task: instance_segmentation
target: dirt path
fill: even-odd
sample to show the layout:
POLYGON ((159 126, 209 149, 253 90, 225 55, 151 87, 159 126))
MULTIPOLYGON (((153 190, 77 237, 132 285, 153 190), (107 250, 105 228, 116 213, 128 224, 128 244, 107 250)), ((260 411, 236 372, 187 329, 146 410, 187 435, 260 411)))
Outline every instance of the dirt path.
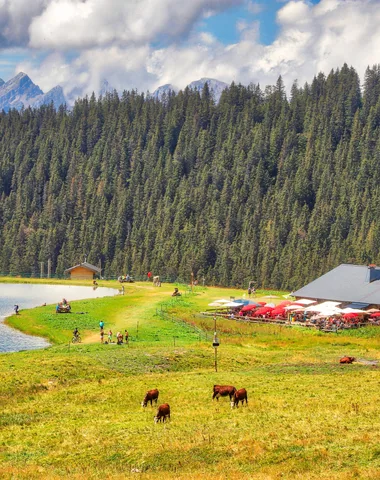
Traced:
MULTIPOLYGON (((113 338, 116 342, 116 335, 118 331, 124 333, 125 330, 135 329, 137 321, 141 324, 155 314, 157 306, 163 301, 167 300, 170 296, 173 290, 173 285, 164 285, 158 288, 147 282, 146 284, 130 284, 125 287, 125 306, 117 310, 113 316, 104 319, 105 324, 104 331, 104 341, 107 340, 109 328, 113 333, 113 338), (149 295, 149 303, 147 306, 147 295, 149 295)), ((82 343, 96 343, 100 342, 100 331, 87 336, 82 343)))

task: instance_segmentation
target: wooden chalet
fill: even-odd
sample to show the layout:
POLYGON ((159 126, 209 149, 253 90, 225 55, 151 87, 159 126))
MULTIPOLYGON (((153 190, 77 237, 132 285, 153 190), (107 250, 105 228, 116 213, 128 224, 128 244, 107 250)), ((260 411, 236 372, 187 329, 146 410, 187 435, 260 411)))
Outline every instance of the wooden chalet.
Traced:
POLYGON ((93 280, 96 276, 100 276, 101 272, 101 268, 93 265, 85 261, 85 262, 74 266, 68 269, 66 269, 64 273, 70 277, 70 279, 89 280, 93 280))

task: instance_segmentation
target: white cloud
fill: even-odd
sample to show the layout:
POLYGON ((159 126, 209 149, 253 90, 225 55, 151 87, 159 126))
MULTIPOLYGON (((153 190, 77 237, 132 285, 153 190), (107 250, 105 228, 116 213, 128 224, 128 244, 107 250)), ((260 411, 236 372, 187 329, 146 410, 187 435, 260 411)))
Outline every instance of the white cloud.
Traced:
POLYGON ((35 0, 31 1, 21 0, 0 0, 0 48, 16 46, 26 46, 29 40, 28 29, 33 17, 41 14, 44 8, 45 0, 35 0))
POLYGON ((310 21, 310 11, 312 7, 305 2, 301 0, 294 0, 287 3, 278 13, 277 17, 280 24, 284 26, 288 25, 292 25, 310 21))
MULTIPOLYGON (((273 84, 280 73, 289 87, 296 78, 301 85, 320 71, 327 73, 346 62, 363 74, 367 66, 379 62, 380 40, 380 0, 321 0, 316 6, 305 0, 288 0, 277 13, 279 33, 271 45, 262 45, 259 40, 259 23, 243 21, 237 24, 240 38, 235 44, 224 45, 209 32, 196 33, 193 27, 206 16, 241 2, 237 0, 194 0, 190 2, 179 2, 175 0, 115 0, 88 0, 84 2, 77 0, 37 0, 30 28, 30 44, 37 48, 51 48, 52 52, 40 66, 30 62, 20 64, 17 70, 25 71, 45 90, 61 83, 70 99, 96 90, 105 77, 118 90, 133 88, 152 91, 161 84, 171 83, 180 87, 202 77, 211 77, 230 82, 273 84), (77 54, 71 61, 63 51, 75 47, 77 54), (165 47, 156 47, 165 35, 165 47), (64 12, 60 13, 64 5, 68 5, 64 12)), ((21 34, 15 33, 13 39, 25 42, 21 34)), ((0 7, 0 24, 7 21, 0 7)), ((15 21, 7 9, 9 25, 15 21)), ((13 0, 15 7, 23 4, 22 0, 13 0)))
POLYGON ((177 39, 188 33, 198 19, 210 14, 210 10, 215 13, 229 7, 241 4, 244 0, 194 0, 186 2, 180 2, 176 0, 88 0, 84 2, 80 0, 47 0, 47 5, 43 12, 32 19, 29 29, 30 35, 30 46, 36 48, 47 48, 62 49, 106 47, 113 43, 120 45, 141 44, 156 41, 162 36, 177 39))

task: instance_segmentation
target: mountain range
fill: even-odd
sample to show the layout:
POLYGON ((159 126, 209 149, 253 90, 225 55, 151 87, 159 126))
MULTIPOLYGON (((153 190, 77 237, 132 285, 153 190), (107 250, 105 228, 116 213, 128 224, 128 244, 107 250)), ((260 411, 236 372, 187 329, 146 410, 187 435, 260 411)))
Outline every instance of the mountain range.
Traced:
POLYGON ((27 74, 20 72, 18 75, 6 82, 0 79, 0 110, 8 111, 13 108, 20 110, 21 108, 34 107, 38 107, 45 104, 50 104, 52 101, 56 108, 65 103, 65 99, 62 88, 63 87, 57 86, 45 93, 41 90, 39 86, 34 84, 27 74))
MULTIPOLYGON (((63 90, 61 86, 57 86, 45 93, 40 88, 38 85, 34 84, 27 74, 21 72, 6 82, 0 78, 0 110, 8 111, 13 108, 19 110, 30 107, 37 108, 43 105, 53 104, 56 109, 61 105, 67 103, 63 90)), ((223 90, 229 86, 225 83, 214 79, 206 78, 201 79, 190 83, 188 87, 193 90, 201 91, 207 82, 216 103, 218 103, 223 90)), ((151 97, 161 100, 163 96, 171 91, 177 93, 180 89, 170 84, 166 84, 156 89, 151 97)), ((108 92, 114 91, 114 89, 105 78, 101 83, 98 95, 104 95, 108 92)))
MULTIPOLYGON (((191 82, 188 86, 188 88, 201 92, 203 89, 205 84, 207 83, 216 103, 218 103, 222 94, 223 90, 229 86, 227 83, 214 79, 204 77, 199 80, 191 82)), ((153 92, 152 96, 157 99, 161 100, 163 96, 169 94, 169 92, 173 92, 177 93, 180 89, 175 86, 171 84, 166 84, 159 87, 153 92)))

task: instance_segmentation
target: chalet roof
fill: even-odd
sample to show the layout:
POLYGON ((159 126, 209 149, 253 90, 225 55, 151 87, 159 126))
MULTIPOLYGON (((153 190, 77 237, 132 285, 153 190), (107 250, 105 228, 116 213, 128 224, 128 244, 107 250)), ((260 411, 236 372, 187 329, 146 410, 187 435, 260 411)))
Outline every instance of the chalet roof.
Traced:
POLYGON ((65 273, 69 273, 70 272, 74 269, 80 267, 82 267, 96 273, 101 273, 101 268, 98 267, 91 264, 87 262, 84 262, 65 270, 65 273))
POLYGON ((358 302, 368 304, 380 304, 380 268, 373 265, 367 266, 360 265, 342 264, 293 293, 294 297, 303 297, 315 299, 331 300, 343 302, 358 302))

